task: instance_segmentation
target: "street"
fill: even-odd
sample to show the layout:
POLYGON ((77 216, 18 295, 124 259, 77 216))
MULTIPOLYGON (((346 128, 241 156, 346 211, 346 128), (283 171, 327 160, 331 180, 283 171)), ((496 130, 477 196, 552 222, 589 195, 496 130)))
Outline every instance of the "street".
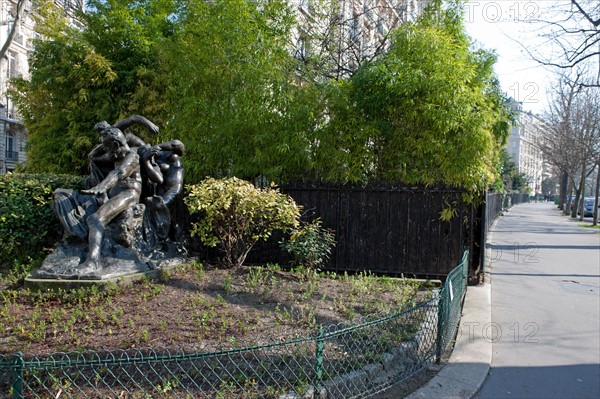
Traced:
POLYGON ((492 362, 490 372, 476 398, 482 399, 499 398, 600 398, 600 229, 586 228, 580 224, 590 224, 589 219, 583 223, 562 215, 553 203, 532 203, 515 206, 498 218, 487 244, 491 246, 491 260, 486 279, 491 282, 491 324, 472 323, 462 334, 481 335, 492 344, 492 362))

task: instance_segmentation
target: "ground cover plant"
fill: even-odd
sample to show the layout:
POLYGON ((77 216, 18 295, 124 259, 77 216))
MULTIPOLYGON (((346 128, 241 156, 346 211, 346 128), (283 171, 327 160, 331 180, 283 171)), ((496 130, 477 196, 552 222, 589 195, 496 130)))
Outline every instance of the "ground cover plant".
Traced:
POLYGON ((277 337, 284 340, 286 336, 307 334, 321 325, 331 325, 362 316, 410 306, 427 293, 420 284, 411 280, 372 276, 367 274, 347 275, 308 272, 304 269, 285 271, 276 265, 243 267, 232 270, 225 270, 193 262, 171 273, 163 273, 159 280, 145 280, 126 287, 115 286, 82 288, 72 291, 55 291, 35 292, 1 281, 0 289, 0 353, 13 353, 19 351, 29 354, 42 354, 55 351, 102 350, 147 347, 174 347, 195 350, 220 347, 222 343, 234 340, 259 342, 277 337))

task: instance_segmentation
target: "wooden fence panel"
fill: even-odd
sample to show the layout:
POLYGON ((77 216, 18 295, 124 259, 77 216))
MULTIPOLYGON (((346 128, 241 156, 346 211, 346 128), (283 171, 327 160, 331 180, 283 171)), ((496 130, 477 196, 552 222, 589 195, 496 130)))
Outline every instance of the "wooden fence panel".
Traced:
MULTIPOLYGON (((281 191, 289 195, 303 207, 303 217, 305 221, 321 218, 324 227, 334 230, 336 243, 325 269, 338 272, 353 272, 364 271, 395 276, 401 275, 433 278, 444 277, 451 271, 466 248, 477 255, 480 242, 478 208, 471 204, 465 204, 462 199, 462 191, 456 190, 394 187, 390 185, 359 187, 336 185, 308 184, 281 186, 281 191), (442 210, 450 205, 455 210, 455 216, 449 221, 442 221, 440 217, 442 210)), ((278 263, 285 266, 290 264, 291 258, 280 249, 279 241, 284 238, 282 234, 275 234, 267 242, 259 243, 248 256, 247 263, 263 264, 269 262, 278 263)), ((190 246, 206 258, 206 262, 214 262, 215 251, 204 251, 198 243, 190 246)), ((479 265, 472 264, 470 270, 474 271, 479 265)), ((478 256, 471 261, 479 263, 478 256)))

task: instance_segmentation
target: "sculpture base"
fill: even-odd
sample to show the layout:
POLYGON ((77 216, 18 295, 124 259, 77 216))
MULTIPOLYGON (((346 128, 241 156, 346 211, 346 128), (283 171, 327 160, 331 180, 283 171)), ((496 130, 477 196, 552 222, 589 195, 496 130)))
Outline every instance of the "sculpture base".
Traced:
POLYGON ((72 279, 85 279, 102 280, 109 279, 123 275, 148 271, 154 268, 150 263, 140 259, 131 251, 125 251, 121 248, 118 254, 103 256, 97 263, 97 267, 95 270, 85 271, 78 270, 80 266, 86 258, 87 250, 87 245, 82 243, 68 245, 58 244, 54 250, 44 261, 42 265, 35 274, 35 278, 72 279))
POLYGON ((149 229, 145 229, 144 220, 145 208, 144 204, 138 204, 119 215, 107 226, 98 261, 92 262, 86 262, 88 255, 88 243, 74 236, 66 236, 63 241, 57 244, 52 252, 44 261, 41 267, 31 274, 30 280, 44 279, 63 280, 110 280, 133 274, 144 273, 171 265, 177 265, 185 262, 186 254, 183 244, 169 239, 161 240, 149 229))
POLYGON ((173 271, 182 264, 186 263, 186 259, 171 259, 171 261, 162 265, 160 268, 137 272, 125 273, 110 276, 107 274, 101 279, 68 279, 44 277, 38 277, 39 269, 35 269, 25 278, 24 285, 25 289, 41 291, 62 289, 63 290, 70 290, 84 287, 97 286, 101 287, 109 285, 126 286, 131 284, 137 281, 149 278, 156 279, 160 277, 162 273, 169 273, 173 271))

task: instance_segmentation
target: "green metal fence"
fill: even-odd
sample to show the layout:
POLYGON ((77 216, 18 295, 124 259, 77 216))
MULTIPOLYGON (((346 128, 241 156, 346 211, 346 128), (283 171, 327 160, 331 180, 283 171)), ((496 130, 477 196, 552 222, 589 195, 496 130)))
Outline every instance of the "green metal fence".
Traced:
POLYGON ((439 362, 452 343, 460 321, 462 306, 467 287, 468 265, 469 252, 466 250, 461 261, 457 267, 451 271, 447 277, 439 295, 438 312, 437 361, 439 362))
POLYGON ((0 355, 0 398, 225 398, 272 398, 283 399, 306 398, 364 398, 381 391, 392 385, 407 379, 448 350, 459 320, 461 303, 465 293, 468 257, 466 252, 462 262, 451 272, 442 289, 413 307, 382 315, 369 317, 347 324, 339 324, 320 328, 309 336, 290 338, 272 337, 256 342, 228 342, 228 346, 217 350, 190 352, 170 349, 133 349, 101 352, 93 351, 49 354, 45 356, 0 355))

